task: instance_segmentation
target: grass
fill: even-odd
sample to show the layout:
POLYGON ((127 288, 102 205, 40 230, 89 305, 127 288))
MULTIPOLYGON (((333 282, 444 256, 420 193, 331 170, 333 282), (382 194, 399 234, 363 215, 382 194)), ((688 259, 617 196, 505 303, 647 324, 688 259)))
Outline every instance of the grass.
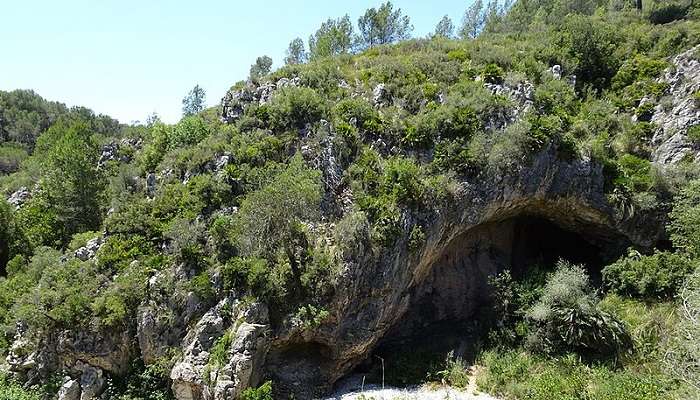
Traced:
POLYGON ((601 307, 616 314, 627 326, 634 339, 634 351, 622 358, 617 365, 601 362, 585 363, 577 356, 572 354, 556 357, 546 357, 530 353, 521 348, 487 350, 480 355, 478 362, 484 366, 484 372, 479 375, 477 382, 480 390, 510 399, 523 399, 540 400, 551 399, 553 393, 557 393, 557 400, 654 400, 684 398, 680 394, 682 389, 677 382, 665 375, 663 363, 663 351, 664 341, 676 320, 673 302, 650 303, 609 295, 601 302, 601 307))

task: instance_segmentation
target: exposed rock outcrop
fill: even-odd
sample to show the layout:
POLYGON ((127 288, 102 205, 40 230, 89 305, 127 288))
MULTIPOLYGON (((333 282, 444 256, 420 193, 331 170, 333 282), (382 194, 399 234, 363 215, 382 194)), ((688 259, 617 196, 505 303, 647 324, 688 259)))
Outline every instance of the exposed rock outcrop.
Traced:
POLYGON ((301 78, 295 77, 291 79, 287 78, 282 78, 275 82, 267 82, 260 85, 256 85, 251 82, 247 82, 246 86, 238 90, 229 90, 222 100, 222 109, 221 120, 228 123, 232 123, 238 120, 242 116, 246 106, 253 103, 260 104, 265 104, 271 99, 272 95, 277 89, 292 86, 301 86, 301 78))
POLYGON ((267 308, 259 303, 245 304, 239 300, 227 298, 203 315, 195 327, 184 339, 185 347, 183 358, 173 367, 170 376, 173 381, 172 388, 177 400, 221 400, 235 398, 245 389, 255 385, 260 381, 262 368, 268 345, 267 335, 269 322, 267 308), (212 347, 221 340, 225 343, 218 351, 225 351, 223 360, 212 359, 212 347))
POLYGON ((15 207, 15 209, 19 209, 23 204, 31 198, 31 193, 28 188, 23 186, 11 194, 7 201, 11 205, 15 207))
POLYGON ((83 261, 86 261, 95 257, 96 254, 103 242, 102 236, 88 240, 86 245, 77 249, 74 253, 75 257, 83 261))
POLYGON ((700 148, 688 138, 688 129, 700 124, 700 108, 696 94, 700 92, 700 62, 695 55, 700 47, 696 47, 674 57, 671 61, 671 65, 657 81, 669 84, 664 99, 655 107, 651 122, 657 126, 657 130, 652 139, 655 149, 652 155, 652 161, 661 164, 675 164, 687 156, 697 159, 700 155, 700 148))

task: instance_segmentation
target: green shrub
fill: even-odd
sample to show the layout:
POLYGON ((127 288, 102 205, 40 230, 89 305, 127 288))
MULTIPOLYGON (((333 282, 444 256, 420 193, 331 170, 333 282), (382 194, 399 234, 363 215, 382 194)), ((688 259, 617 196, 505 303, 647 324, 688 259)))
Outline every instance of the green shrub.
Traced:
POLYGON ((391 196, 396 199, 399 203, 411 207, 419 207, 422 203, 424 196, 425 187, 422 181, 422 172, 421 168, 413 159, 401 157, 389 158, 385 166, 383 175, 379 190, 381 194, 391 196))
POLYGON ((651 399, 656 400, 669 399, 678 385, 659 372, 645 370, 644 368, 612 369, 603 365, 586 366, 575 356, 569 355, 554 359, 547 359, 517 350, 492 351, 480 354, 480 362, 486 370, 478 376, 477 383, 480 390, 507 398, 547 400, 553 399, 578 400, 625 400, 629 399, 642 400, 651 399))
POLYGON ((615 185, 624 187, 630 191, 635 192, 649 191, 653 186, 652 167, 649 161, 630 154, 625 154, 619 158, 618 162, 619 168, 619 174, 614 180, 615 185))
POLYGON ((668 227, 674 246, 694 257, 700 256, 700 181, 695 180, 688 183, 681 191, 674 201, 673 208, 669 216, 671 221, 668 227))
POLYGON ((643 54, 638 54, 628 60, 621 66, 612 80, 612 90, 619 90, 638 81, 657 78, 666 67, 667 63, 662 60, 653 59, 643 54))
POLYGON ((26 389, 19 383, 12 380, 5 374, 0 374, 0 400, 39 400, 43 398, 41 393, 38 391, 30 389, 26 389))
POLYGON ((679 0, 672 0, 653 3, 653 6, 647 14, 648 20, 653 24, 665 24, 685 18, 690 6, 687 1, 679 0))
POLYGON ((665 348, 665 343, 671 336, 678 320, 675 310, 675 304, 671 302, 651 302, 647 300, 640 300, 628 297, 624 297, 614 294, 607 294, 600 304, 602 309, 619 317, 625 324, 632 338, 634 352, 625 363, 629 365, 644 366, 649 369, 655 369, 664 356, 665 348))
POLYGON ((504 79, 504 73, 502 68, 495 64, 487 64, 482 70, 481 75, 484 82, 495 84, 502 84, 504 79))
POLYGON ((697 269, 688 279, 680 293, 680 299, 679 310, 680 320, 670 341, 669 348, 666 354, 666 365, 669 369, 672 376, 685 382, 689 387, 689 391, 696 396, 700 395, 700 339, 700 269, 697 269))
POLYGON ((467 363, 458 357, 454 357, 453 353, 449 353, 446 359, 444 369, 437 372, 438 377, 440 377, 442 381, 447 383, 452 387, 464 389, 468 387, 470 379, 470 374, 467 363))
POLYGON ((409 235, 408 248, 412 251, 416 251, 420 249, 424 244, 426 239, 426 235, 424 231, 420 225, 414 225, 409 235))
POLYGON ((548 279, 539 301, 528 311, 527 318, 532 326, 528 344, 534 350, 551 354, 573 351, 585 356, 614 356, 628 349, 630 345, 630 338, 623 324, 612 315, 601 310, 597 305, 598 301, 590 285, 588 277, 582 267, 571 265, 565 262, 559 262, 557 269, 548 279))
POLYGON ((198 116, 189 116, 184 118, 168 131, 167 146, 169 149, 173 149, 197 144, 199 143, 210 134, 210 128, 202 118, 198 116))
POLYGON ((228 359, 228 353, 231 346, 235 338, 235 332, 231 330, 228 330, 220 337, 212 347, 210 353, 208 365, 215 367, 221 367, 227 363, 228 359))
POLYGON ((305 124, 319 121, 326 114, 326 106, 322 97, 313 89, 306 87, 286 87, 275 92, 269 104, 270 123, 274 129, 280 131, 303 128, 305 124))
POLYGON ((617 262, 605 267, 602 272, 605 285, 610 290, 616 293, 645 298, 670 298, 674 296, 683 283, 687 275, 695 269, 696 263, 681 255, 674 253, 656 251, 653 255, 645 256, 631 250, 628 256, 620 258, 617 262))
MULTIPOLYGON (((356 97, 342 100, 335 104, 332 111, 333 116, 342 122, 350 123, 354 120, 356 127, 364 131, 372 131, 381 126, 381 118, 378 112, 366 99, 360 97, 356 97)), ((380 132, 371 132, 374 133, 382 133, 380 132)))
POLYGON ((696 144, 700 143, 700 124, 696 124, 688 128, 687 135, 690 140, 694 143, 696 144))
POLYGON ((0 175, 3 174, 13 173, 19 169, 22 162, 28 158, 28 152, 23 146, 17 143, 9 142, 11 143, 6 143, 0 144, 0 175))
POLYGON ((577 85, 581 88, 584 84, 588 84, 599 90, 606 88, 617 71, 620 64, 620 58, 615 54, 615 50, 620 42, 621 38, 619 27, 599 18, 586 16, 578 14, 570 14, 565 19, 562 28, 564 39, 563 50, 568 58, 577 65, 573 72, 577 77, 577 85))
POLYGON ((636 108, 635 113, 636 116, 639 121, 648 122, 652 119, 655 109, 655 104, 652 102, 646 102, 636 108))
POLYGON ((190 288, 197 296, 201 301, 207 302, 214 298, 215 294, 214 289, 211 282, 208 271, 204 271, 194 277, 189 283, 190 288))
POLYGON ((249 388, 243 391, 241 395, 241 400, 273 400, 272 382, 268 381, 257 388, 249 388))
POLYGON ((299 307, 295 315, 295 319, 301 323, 306 329, 313 329, 318 327, 322 324, 324 320, 328 318, 330 314, 327 310, 308 304, 303 306, 299 307))

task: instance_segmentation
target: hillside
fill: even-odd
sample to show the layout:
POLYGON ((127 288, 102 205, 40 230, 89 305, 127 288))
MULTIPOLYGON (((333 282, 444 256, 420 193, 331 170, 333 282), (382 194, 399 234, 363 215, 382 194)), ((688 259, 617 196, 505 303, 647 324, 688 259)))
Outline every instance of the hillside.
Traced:
POLYGON ((361 375, 363 384, 403 386, 426 383, 464 389, 471 379, 481 391, 505 399, 700 399, 700 268, 700 10, 693 1, 645 1, 642 11, 625 1, 520 0, 473 10, 457 39, 443 20, 431 37, 410 39, 409 20, 394 8, 393 32, 348 41, 349 17, 327 21, 310 39, 309 56, 290 52, 287 65, 272 72, 263 56, 255 63, 249 79, 232 86, 217 109, 195 109, 173 126, 154 120, 145 125, 121 126, 111 118, 45 101, 31 91, 0 92, 0 322, 0 349, 6 360, 0 375, 0 399, 194 400, 320 398, 361 375))

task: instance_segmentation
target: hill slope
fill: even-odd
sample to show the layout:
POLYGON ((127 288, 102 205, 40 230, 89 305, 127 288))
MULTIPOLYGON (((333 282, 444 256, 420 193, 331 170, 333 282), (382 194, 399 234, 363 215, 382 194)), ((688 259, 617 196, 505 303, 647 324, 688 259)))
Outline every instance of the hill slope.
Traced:
POLYGON ((219 109, 184 118, 178 123, 104 130, 94 116, 59 116, 39 137, 17 171, 0 181, 11 203, 0 203, 0 321, 5 329, 0 346, 7 356, 6 371, 29 387, 60 381, 59 398, 188 399, 268 398, 313 398, 328 392, 339 379, 354 372, 400 385, 434 379, 464 386, 467 362, 485 363, 481 389, 506 396, 548 399, 555 391, 572 399, 661 398, 689 396, 697 370, 697 352, 682 338, 698 334, 691 308, 677 308, 676 296, 697 308, 698 216, 700 212, 697 159, 700 134, 700 25, 694 3, 675 2, 638 12, 615 2, 517 1, 509 12, 491 21, 476 39, 415 39, 288 66, 232 87, 219 109))

